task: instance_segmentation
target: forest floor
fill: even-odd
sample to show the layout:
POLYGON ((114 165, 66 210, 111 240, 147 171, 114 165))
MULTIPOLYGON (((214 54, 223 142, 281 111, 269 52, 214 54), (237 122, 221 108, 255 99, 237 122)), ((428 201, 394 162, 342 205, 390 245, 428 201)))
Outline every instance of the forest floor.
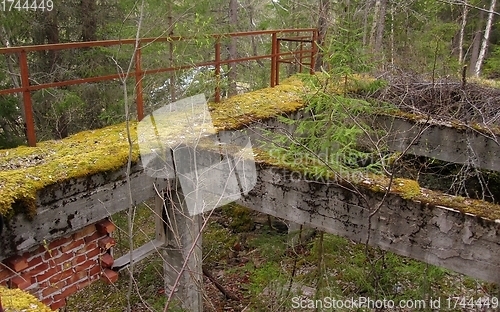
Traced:
MULTIPOLYGON (((217 210, 210 220, 203 237, 204 267, 235 299, 226 298, 205 275, 204 282, 204 311, 314 311, 314 309, 297 309, 299 304, 307 304, 306 299, 325 298, 370 298, 374 300, 392 300, 396 302, 403 300, 424 301, 440 299, 441 311, 497 311, 492 308, 498 304, 500 289, 496 285, 477 280, 440 268, 374 248, 370 248, 333 235, 316 233, 308 229, 303 233, 308 239, 292 248, 284 222, 238 206, 228 206, 217 210), (480 306, 475 303, 480 298, 489 302, 489 306, 480 306), (473 303, 466 301, 455 302, 455 298, 474 299, 473 303)), ((131 301, 132 311, 163 311, 166 296, 162 276, 163 264, 159 255, 152 255, 136 265, 134 277, 135 282, 131 301)), ((126 297, 129 277, 125 270, 120 273, 120 278, 114 286, 97 282, 68 299, 67 311, 126 311, 127 302, 126 297)), ((140 244, 154 236, 153 216, 146 207, 137 210, 135 244, 140 244)), ((118 245, 114 248, 117 254, 126 252, 126 239, 117 235, 118 245)), ((438 311, 427 306, 417 309, 382 309, 378 311, 438 311)), ((125 229, 125 214, 118 214, 112 217, 120 228, 125 229)), ((318 311, 353 311, 353 309, 325 309, 318 311)), ((356 311, 376 311, 375 309, 359 309, 356 311)), ((168 311, 181 311, 173 308, 168 311)))

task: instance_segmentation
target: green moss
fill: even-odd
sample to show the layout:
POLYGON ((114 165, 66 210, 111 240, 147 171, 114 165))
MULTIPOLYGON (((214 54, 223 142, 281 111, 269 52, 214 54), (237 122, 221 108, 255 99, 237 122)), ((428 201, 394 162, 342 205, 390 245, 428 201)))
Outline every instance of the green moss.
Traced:
MULTIPOLYGON (((0 215, 10 216, 16 213, 26 213, 32 217, 36 212, 35 203, 37 192, 45 187, 71 179, 85 177, 98 173, 116 170, 124 166, 127 162, 129 146, 126 131, 126 125, 123 123, 100 129, 80 132, 62 140, 47 141, 38 143, 36 147, 20 147, 12 149, 0 150, 0 215)), ((273 88, 268 88, 245 94, 232 97, 220 103, 210 103, 211 117, 216 130, 225 130, 240 129, 245 125, 255 121, 294 111, 304 106, 300 99, 307 90, 299 78, 290 78, 273 88)), ((136 163, 139 159, 139 148, 137 142, 137 122, 131 122, 132 152, 132 161, 136 163)), ((177 129, 167 123, 166 131, 169 137, 178 138, 185 128, 177 129)))
POLYGON ((412 199, 416 197, 421 194, 420 190, 420 186, 417 181, 408 179, 407 179, 398 178, 393 180, 392 190, 400 194, 402 198, 407 199, 412 199))
POLYGON ((19 289, 9 289, 0 285, 0 294, 2 306, 6 312, 8 311, 39 312, 51 312, 52 310, 42 303, 36 298, 32 295, 26 292, 19 289))
POLYGON ((209 103, 213 124, 217 130, 230 130, 239 129, 252 122, 269 118, 286 113, 293 112, 306 106, 302 99, 303 94, 308 90, 298 78, 293 77, 284 81, 279 85, 273 88, 268 88, 262 89, 248 93, 234 96, 219 103, 209 103))
MULTIPOLYGON (((0 210, 0 214, 7 215, 12 214, 11 207, 18 207, 22 212, 35 213, 35 201, 37 191, 47 186, 73 178, 85 177, 96 173, 115 170, 121 167, 128 160, 128 147, 125 124, 121 124, 97 130, 80 132, 63 140, 39 142, 36 147, 22 147, 0 151, 0 210)), ((133 155, 133 162, 137 161, 139 156, 138 149, 134 146, 133 155)), ((136 124, 132 124, 131 127, 134 134, 136 124)))
MULTIPOLYGON (((449 120, 446 125, 447 126, 460 131, 464 131, 468 129, 472 129, 482 134, 485 134, 489 136, 493 133, 499 135, 500 135, 500 127, 495 125, 490 125, 486 126, 478 123, 464 124, 463 122, 456 120, 449 120)), ((391 110, 389 114, 385 111, 378 113, 381 115, 396 117, 404 119, 415 123, 422 122, 426 122, 429 120, 429 116, 414 113, 410 113, 398 110, 391 110)))
POLYGON ((236 232, 248 232, 252 230, 254 226, 253 221, 251 215, 251 210, 247 208, 237 204, 232 203, 221 208, 227 217, 228 215, 230 224, 229 225, 232 230, 236 232))

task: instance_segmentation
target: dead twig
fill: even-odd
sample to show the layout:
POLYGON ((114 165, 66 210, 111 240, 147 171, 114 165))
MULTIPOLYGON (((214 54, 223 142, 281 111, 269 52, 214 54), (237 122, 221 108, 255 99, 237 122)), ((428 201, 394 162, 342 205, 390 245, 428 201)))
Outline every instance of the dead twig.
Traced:
POLYGON ((237 296, 228 290, 223 287, 211 273, 206 266, 203 265, 202 268, 203 273, 216 287, 227 299, 238 301, 240 300, 237 296))

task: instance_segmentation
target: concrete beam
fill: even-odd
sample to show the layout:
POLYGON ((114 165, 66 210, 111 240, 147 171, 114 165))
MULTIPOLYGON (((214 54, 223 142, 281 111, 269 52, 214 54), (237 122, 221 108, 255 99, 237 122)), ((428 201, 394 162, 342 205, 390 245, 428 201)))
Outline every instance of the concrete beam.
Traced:
POLYGON ((257 185, 246 197, 237 202, 257 211, 309 226, 362 243, 366 242, 368 233, 370 234, 369 244, 392 252, 456 271, 475 278, 500 284, 500 220, 487 220, 446 207, 428 205, 404 199, 395 194, 389 194, 373 217, 369 226, 369 215, 382 199, 382 195, 360 187, 359 194, 337 184, 328 184, 306 181, 302 179, 290 179, 298 176, 287 170, 274 167, 263 166, 259 169, 257 185))
POLYGON ((167 297, 172 291, 174 303, 176 303, 186 311, 203 312, 203 296, 202 247, 201 231, 202 221, 201 214, 190 216, 180 185, 179 180, 173 180, 165 193, 165 209, 163 217, 164 221, 166 243, 163 249, 165 287, 167 297))
POLYGON ((449 162, 461 164, 469 164, 474 167, 500 172, 500 137, 492 132, 490 133, 480 131, 471 127, 455 125, 448 123, 431 120, 427 121, 424 117, 414 120, 410 120, 402 117, 381 115, 374 118, 373 124, 375 128, 381 129, 388 133, 386 141, 389 147, 395 151, 403 151, 411 144, 408 153, 414 155, 430 157, 449 162), (413 141, 419 133, 421 133, 417 140, 413 141))
MULTIPOLYGON (((127 209, 129 205, 128 187, 125 179, 126 168, 124 167, 113 172, 106 172, 97 174, 84 178, 72 179, 59 184, 46 187, 37 194, 37 213, 31 220, 24 214, 20 213, 7 221, 0 236, 0 260, 12 255, 21 253, 41 244, 45 241, 50 241, 65 236, 115 213, 127 209)), ((166 181, 161 179, 155 179, 145 175, 140 165, 134 165, 131 170, 130 178, 132 194, 135 204, 139 204, 155 196, 156 190, 160 190, 166 187, 166 181)))

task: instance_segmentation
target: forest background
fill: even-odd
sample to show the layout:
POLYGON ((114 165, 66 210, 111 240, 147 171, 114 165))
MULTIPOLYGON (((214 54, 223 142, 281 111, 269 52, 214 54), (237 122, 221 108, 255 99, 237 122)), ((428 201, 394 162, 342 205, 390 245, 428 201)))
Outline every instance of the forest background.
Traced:
MULTIPOLYGON (((438 79, 462 79, 462 75, 495 79, 500 78, 500 33, 496 0, 348 0, 344 1, 322 0, 236 0, 164 1, 146 0, 141 3, 131 0, 54 0, 52 10, 21 10, 0 11, 0 40, 3 47, 84 41, 134 38, 139 29, 139 37, 189 36, 199 38, 188 43, 156 43, 141 47, 143 69, 194 64, 213 59, 213 43, 206 34, 259 30, 318 27, 319 32, 320 57, 315 70, 340 73, 366 72, 376 77, 397 77, 418 76, 434 81, 438 79)), ((134 79, 127 79, 127 89, 131 96, 124 97, 122 81, 99 82, 37 91, 32 93, 33 105, 38 141, 62 138, 85 129, 99 128, 126 120, 124 106, 134 107, 134 79)), ((116 46, 108 47, 30 53, 28 58, 32 85, 115 73, 126 71, 135 47, 116 46)), ((201 92, 210 93, 213 89, 212 72, 187 70, 169 74, 147 75, 143 81, 146 110, 146 114, 177 98, 201 92), (175 86, 171 91, 167 86, 175 86)), ((0 95, 0 148, 7 148, 25 144, 22 98, 18 95, 0 95)), ((223 69, 227 84, 226 88, 229 95, 236 93, 239 87, 250 90, 266 87, 269 82, 269 64, 264 61, 253 61, 244 64, 228 66, 223 69)), ((235 42, 229 39, 223 41, 223 59, 251 56, 270 52, 271 46, 261 36, 235 42)), ((20 87, 19 60, 15 56, 1 56, 0 61, 0 89, 20 87)), ((259 277, 275 277, 276 269, 270 266, 254 279, 260 284, 259 277)), ((433 270, 421 266, 414 270, 425 280, 432 275, 433 270)), ((265 258, 269 262, 279 244, 272 240, 265 258)), ((361 277, 378 275, 370 270, 361 277)), ((225 236, 219 231, 214 231, 216 237, 225 236)), ((286 73, 292 73, 293 69, 285 68, 286 73)), ((88 310, 89 299, 83 304, 88 310)), ((323 246, 322 235, 319 244, 323 246)), ((235 219, 242 220, 238 214, 235 219)))
MULTIPOLYGON (((422 74, 434 77, 460 77, 464 65, 468 65, 468 75, 495 78, 500 77, 500 30, 495 0, 386 0, 352 1, 312 0, 308 1, 286 0, 238 0, 164 1, 146 0, 139 37, 182 36, 194 36, 201 38, 208 34, 285 28, 316 27, 320 30, 319 42, 322 54, 328 57, 329 62, 318 61, 318 70, 331 70, 332 67, 375 74, 406 72, 422 74)), ((135 37, 139 20, 140 3, 129 0, 61 0, 54 1, 52 10, 13 10, 0 12, 0 41, 4 47, 53 43, 131 38, 135 37)), ((34 109, 38 140, 61 138, 84 129, 98 128, 124 120, 122 85, 118 81, 85 84, 37 91, 33 93, 34 109)), ((115 73, 121 68, 125 68, 133 51, 121 46, 31 53, 29 57, 30 76, 33 84, 45 83, 115 73)), ((177 64, 189 64, 213 59, 213 45, 209 40, 199 39, 192 45, 153 44, 142 49, 144 68, 177 64)), ((0 149, 25 144, 23 114, 20 95, 0 95, 0 149)), ((185 88, 186 77, 194 73, 178 72, 174 78, 166 74, 150 75, 145 81, 146 112, 150 112, 166 98, 163 93, 167 79, 176 79, 176 97, 200 91, 198 86, 185 88)), ((236 82, 248 89, 263 88, 268 82, 269 69, 261 61, 246 65, 233 65, 225 70, 229 79, 229 94, 236 92, 236 82)), ((18 59, 12 55, 0 58, 0 89, 19 87, 20 81, 18 59)), ((255 54, 259 51, 269 51, 271 47, 254 38, 249 41, 235 44, 228 41, 223 50, 225 59, 255 54)))

